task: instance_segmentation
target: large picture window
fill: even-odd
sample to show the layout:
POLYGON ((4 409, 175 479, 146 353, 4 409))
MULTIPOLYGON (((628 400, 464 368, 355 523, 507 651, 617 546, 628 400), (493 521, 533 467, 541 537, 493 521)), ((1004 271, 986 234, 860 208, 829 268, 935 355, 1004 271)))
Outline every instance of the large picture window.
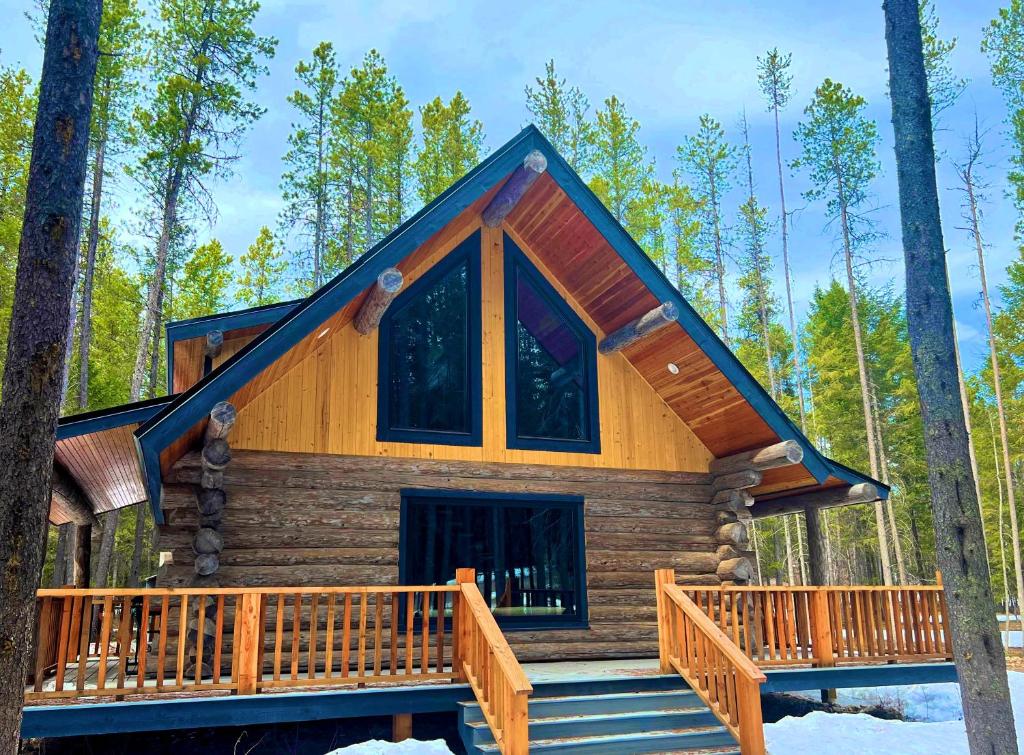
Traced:
POLYGON ((509 448, 589 452, 600 452, 596 364, 596 339, 589 329, 512 241, 505 236, 506 374, 508 443, 509 448))
POLYGON ((400 574, 403 584, 453 584, 457 567, 473 567, 476 572, 477 585, 500 624, 508 628, 586 626, 584 546, 581 497, 513 495, 404 490, 401 517, 400 574))
POLYGON ((480 235, 476 232, 395 300, 382 320, 379 333, 378 440, 465 445, 479 445, 481 440, 480 273, 480 235))

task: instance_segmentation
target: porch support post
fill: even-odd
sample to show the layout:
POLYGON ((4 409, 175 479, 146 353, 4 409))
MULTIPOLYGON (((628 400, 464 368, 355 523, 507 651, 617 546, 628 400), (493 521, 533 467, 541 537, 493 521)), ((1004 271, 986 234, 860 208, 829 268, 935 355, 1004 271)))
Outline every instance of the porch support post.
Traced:
POLYGON ((91 561, 91 546, 92 526, 88 524, 75 524, 74 529, 74 549, 72 582, 75 588, 87 588, 89 584, 91 561))
POLYGON ((467 682, 467 677, 465 671, 465 648, 468 643, 469 619, 461 591, 464 584, 471 584, 475 589, 476 583, 475 568, 456 568, 456 582, 460 587, 460 591, 454 594, 452 635, 453 643, 453 670, 460 682, 467 682))
POLYGON ((399 742, 412 738, 412 714, 405 713, 403 714, 396 714, 392 716, 392 741, 399 742))
POLYGON ((673 672, 669 658, 669 643, 668 634, 669 630, 668 611, 664 594, 664 586, 670 584, 675 584, 675 574, 674 569, 656 569, 655 574, 655 583, 658 629, 659 663, 661 673, 665 674, 673 672))
POLYGON ((811 584, 821 586, 830 584, 831 579, 829 573, 825 535, 820 509, 814 506, 806 506, 804 510, 807 535, 808 557, 810 568, 810 578, 811 584))

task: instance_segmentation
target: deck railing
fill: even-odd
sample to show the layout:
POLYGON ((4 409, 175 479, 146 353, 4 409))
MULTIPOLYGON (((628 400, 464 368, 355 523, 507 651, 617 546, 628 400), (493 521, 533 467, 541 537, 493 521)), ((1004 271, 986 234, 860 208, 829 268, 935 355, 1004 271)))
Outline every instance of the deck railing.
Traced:
POLYGON ((764 674, 675 582, 673 569, 655 571, 657 597, 660 665, 663 673, 678 672, 738 740, 743 755, 764 755, 765 749, 759 686, 767 679, 764 674))
POLYGON ((205 690, 229 690, 246 695, 277 687, 360 685, 371 683, 450 680, 462 676, 452 665, 458 639, 447 627, 468 589, 463 585, 436 586, 137 589, 45 589, 38 592, 37 652, 26 700, 96 696, 117 696, 205 690))
POLYGON ((847 663, 866 663, 887 661, 916 662, 952 659, 952 650, 945 599, 941 586, 890 587, 867 586, 792 587, 788 586, 723 586, 686 588, 687 595, 759 666, 792 665, 812 665, 824 667, 847 663))
POLYGON ((454 630, 458 635, 456 646, 456 664, 472 688, 501 752, 505 755, 527 755, 529 742, 528 727, 528 697, 534 690, 510 648, 476 585, 474 569, 458 569, 456 579, 461 591, 457 604, 454 630))

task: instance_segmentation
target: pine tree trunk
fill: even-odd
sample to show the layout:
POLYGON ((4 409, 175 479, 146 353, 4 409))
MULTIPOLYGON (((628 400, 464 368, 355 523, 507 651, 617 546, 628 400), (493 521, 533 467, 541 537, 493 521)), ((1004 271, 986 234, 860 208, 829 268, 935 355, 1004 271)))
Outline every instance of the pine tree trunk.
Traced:
POLYGON ((1006 490, 1010 524, 1015 583, 1018 597, 1024 595, 1024 570, 1022 570, 1020 534, 1011 462, 1010 447, 1004 403, 1001 374, 986 273, 984 249, 981 235, 977 199, 972 170, 969 168, 966 174, 965 187, 967 193, 971 227, 971 231, 975 241, 982 292, 982 299, 986 317, 993 385, 995 397, 1003 466, 1003 475, 1006 482, 1006 490))
POLYGON ((78 404, 79 409, 84 410, 88 407, 89 371, 92 330, 92 305, 96 257, 98 247, 106 145, 105 135, 97 142, 94 159, 92 189, 86 255, 82 281, 81 316, 79 344, 79 371, 78 404))
POLYGON ((157 396, 160 354, 160 331, 162 322, 162 318, 164 294, 164 290, 162 287, 157 305, 157 316, 154 325, 149 356, 149 369, 147 391, 147 398, 153 398, 157 396))
POLYGON ((719 203, 713 167, 709 172, 709 196, 713 218, 713 231, 715 254, 715 273, 717 281, 721 321, 721 334, 723 342, 728 346, 730 345, 728 322, 728 310, 725 281, 725 268, 723 244, 720 225, 721 223, 719 203))
POLYGON ((120 511, 116 509, 107 513, 103 517, 103 526, 98 557, 95 562, 91 583, 94 587, 101 588, 110 585, 111 567, 116 539, 116 531, 119 523, 120 511))
POLYGON ((135 506, 135 518, 134 541, 132 554, 130 575, 129 582, 131 586, 137 587, 141 585, 141 570, 142 556, 145 545, 145 512, 146 503, 140 503, 135 506))
POLYGON ((69 582, 66 569, 67 565, 70 534, 74 525, 70 524, 65 524, 57 527, 58 533, 53 563, 53 568, 50 586, 56 588, 62 587, 69 582))
POLYGON ((943 581, 969 746, 972 753, 1016 753, 1018 749, 1007 680, 1004 650, 1000 640, 987 565, 979 553, 985 548, 973 481, 967 460, 968 447, 963 406, 949 389, 956 379, 953 320, 939 210, 930 107, 922 48, 918 0, 884 0, 884 11, 906 277, 908 331, 918 388, 935 525, 936 553, 943 581))
POLYGON ((782 516, 785 546, 786 564, 786 574, 789 586, 797 584, 796 579, 796 574, 793 553, 792 540, 790 528, 790 517, 787 515, 782 516))
MULTIPOLYGON (((894 505, 890 497, 884 504, 897 565, 899 584, 904 585, 908 584, 906 566, 902 550, 902 546, 895 520, 894 505)), ((887 458, 881 426, 880 416, 876 389, 874 383, 871 383, 871 392, 872 408, 876 420, 877 446, 879 453, 879 461, 881 473, 881 481, 888 486, 890 482, 887 458)))
POLYGON ((98 51, 97 42, 102 9, 101 0, 50 0, 28 180, 0 404, 0 562, 0 755, 13 755, 18 751, 26 672, 29 666, 36 599, 45 553, 45 538, 57 419, 59 414, 73 291, 74 270, 79 248, 92 96, 98 51))
MULTIPOLYGON (((842 236, 851 310, 851 316, 861 393, 871 476, 879 480, 880 471, 876 441, 875 425, 870 398, 868 373, 859 314, 857 285, 853 269, 853 253, 850 233, 848 211, 842 172, 836 169, 842 236)), ((883 506, 880 501, 874 504, 875 521, 881 562, 881 576, 885 585, 892 585, 891 568, 888 541, 885 529, 883 506)))
POLYGON ((995 478, 998 494, 998 532, 1001 569, 1003 585, 1005 623, 1007 640, 1004 644, 1006 648, 1010 648, 1009 637, 1010 617, 1011 611, 1009 585, 1009 574, 1007 566, 1004 524, 1004 499, 1002 481, 999 472, 999 457, 997 445, 995 441, 996 436, 994 423, 989 413, 990 428, 993 441, 993 454, 995 478))

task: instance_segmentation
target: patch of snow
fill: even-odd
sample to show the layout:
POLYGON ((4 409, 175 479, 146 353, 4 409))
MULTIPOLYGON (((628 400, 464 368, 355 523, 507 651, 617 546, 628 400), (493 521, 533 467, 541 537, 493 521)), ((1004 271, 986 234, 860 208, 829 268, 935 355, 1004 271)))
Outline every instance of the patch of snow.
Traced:
MULTIPOLYGON (((844 752, 869 752, 879 755, 911 755, 941 752, 948 755, 967 754, 968 749, 958 684, 917 685, 841 690, 839 702, 864 704, 899 701, 908 717, 918 719, 910 721, 894 721, 878 719, 866 714, 834 714, 816 711, 800 718, 788 717, 764 727, 767 749, 773 755, 815 755, 828 750, 823 748, 823 743, 833 743, 844 752)), ((1024 672, 1007 672, 1019 745, 1024 749, 1024 672)))
POLYGON ((372 740, 340 748, 327 753, 326 755, 452 755, 452 751, 447 746, 444 740, 440 739, 428 741, 421 741, 413 739, 408 739, 397 743, 380 740, 372 740))

